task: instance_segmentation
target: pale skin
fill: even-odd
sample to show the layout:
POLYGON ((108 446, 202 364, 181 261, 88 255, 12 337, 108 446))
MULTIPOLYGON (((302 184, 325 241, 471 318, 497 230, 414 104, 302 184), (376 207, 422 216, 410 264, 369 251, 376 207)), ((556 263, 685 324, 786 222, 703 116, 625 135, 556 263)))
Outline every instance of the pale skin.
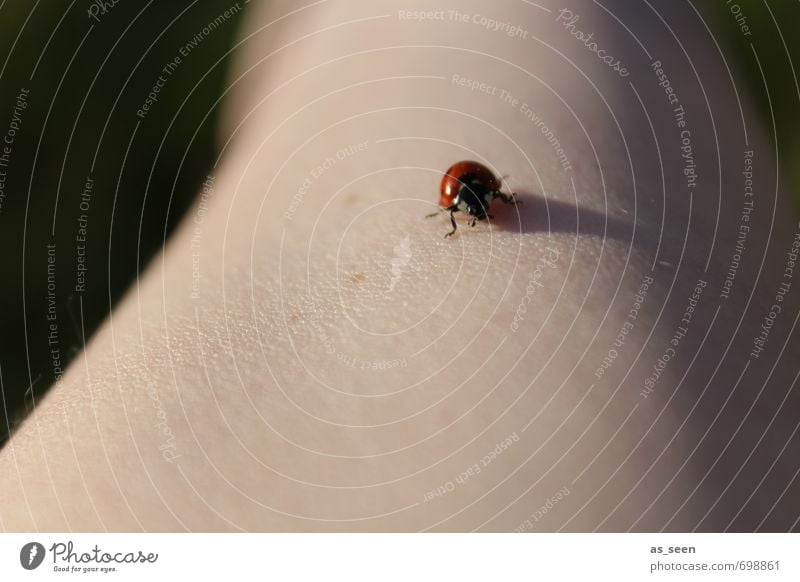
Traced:
POLYGON ((749 355, 784 276, 797 219, 777 180, 766 131, 742 93, 742 111, 718 48, 691 8, 658 7, 682 45, 647 4, 613 3, 605 7, 635 32, 638 42, 597 3, 573 2, 571 19, 555 4, 458 2, 458 13, 421 21, 397 11, 439 10, 426 2, 333 2, 301 7, 295 2, 250 6, 221 134, 223 153, 202 200, 95 337, 0 454, 0 527, 6 530, 310 530, 317 531, 382 530, 526 531, 796 529, 796 452, 795 362, 782 351, 798 312, 797 289, 787 293, 760 357, 749 355), (436 209, 441 172, 458 159, 478 159, 493 169, 524 204, 492 207, 494 219, 471 228, 463 215, 452 238, 448 217, 422 218, 436 209), (749 226, 746 250, 727 295, 723 291, 741 224, 749 226), (687 117, 682 128, 653 65, 659 59, 687 117), (754 198, 745 197, 745 151, 753 150, 754 198), (575 34, 593 32, 598 49, 625 64, 626 75, 575 34), (696 186, 681 146, 683 129, 688 129, 696 186), (741 219, 745 200, 755 200, 749 220, 741 219), (496 31, 475 14, 500 22, 496 31))

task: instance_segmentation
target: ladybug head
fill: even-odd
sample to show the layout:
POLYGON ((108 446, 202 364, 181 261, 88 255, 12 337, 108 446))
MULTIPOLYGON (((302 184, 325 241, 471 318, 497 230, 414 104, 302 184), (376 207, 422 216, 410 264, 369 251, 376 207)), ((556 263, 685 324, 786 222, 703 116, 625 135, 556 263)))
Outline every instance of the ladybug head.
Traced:
POLYGON ((479 220, 485 219, 487 215, 489 205, 493 197, 493 190, 477 179, 466 181, 462 176, 462 187, 459 194, 459 198, 466 208, 466 212, 479 220))
POLYGON ((487 210, 482 204, 478 203, 477 204, 473 204, 468 207, 468 214, 480 220, 486 219, 487 214, 487 210))

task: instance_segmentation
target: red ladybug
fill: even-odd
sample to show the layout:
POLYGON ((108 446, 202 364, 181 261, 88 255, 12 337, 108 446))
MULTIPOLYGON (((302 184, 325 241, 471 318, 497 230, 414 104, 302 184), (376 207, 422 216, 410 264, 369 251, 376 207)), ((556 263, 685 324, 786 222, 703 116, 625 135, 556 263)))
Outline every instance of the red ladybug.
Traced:
MULTIPOLYGON (((453 230, 444 235, 446 239, 458 230, 453 214, 458 211, 465 212, 473 218, 469 226, 474 226, 478 220, 494 217, 487 213, 490 205, 497 197, 507 204, 518 204, 514 193, 509 195, 500 191, 501 181, 483 164, 473 161, 461 161, 452 165, 443 176, 440 189, 440 201, 441 211, 449 212, 453 230)), ((436 212, 427 216, 432 217, 440 214, 436 212)))

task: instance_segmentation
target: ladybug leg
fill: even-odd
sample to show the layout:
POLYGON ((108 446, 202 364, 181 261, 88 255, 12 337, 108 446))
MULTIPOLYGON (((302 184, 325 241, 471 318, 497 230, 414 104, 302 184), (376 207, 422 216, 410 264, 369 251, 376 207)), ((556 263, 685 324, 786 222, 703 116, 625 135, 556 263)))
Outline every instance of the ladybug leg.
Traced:
POLYGON ((451 208, 450 210, 449 208, 450 214, 450 218, 452 226, 452 231, 449 232, 444 235, 444 238, 447 238, 451 236, 455 233, 457 229, 457 225, 454 216, 454 214, 456 210, 455 208, 451 208))
POLYGON ((514 205, 522 204, 523 202, 518 200, 514 197, 517 195, 513 193, 509 195, 498 191, 498 196, 505 204, 509 204, 514 205))
MULTIPOLYGON (((505 194, 498 190, 497 192, 498 196, 507 204, 521 204, 521 201, 516 201, 515 196, 516 198, 516 193, 512 192, 510 196, 505 194)), ((508 174, 500 176, 501 188, 503 183, 504 183, 509 176, 508 174)))

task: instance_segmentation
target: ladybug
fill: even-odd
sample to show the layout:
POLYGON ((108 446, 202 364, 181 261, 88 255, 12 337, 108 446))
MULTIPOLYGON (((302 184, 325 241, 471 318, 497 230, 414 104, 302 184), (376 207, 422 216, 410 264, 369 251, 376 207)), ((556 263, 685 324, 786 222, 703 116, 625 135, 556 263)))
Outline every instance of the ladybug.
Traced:
POLYGON ((452 165, 445 173, 442 179, 440 189, 440 211, 427 216, 435 217, 442 211, 449 212, 452 226, 452 230, 445 234, 445 238, 452 236, 457 230, 454 213, 458 211, 464 212, 473 217, 469 226, 475 226, 476 221, 494 217, 487 212, 494 199, 498 198, 507 204, 515 204, 522 203, 515 199, 515 194, 506 194, 500 191, 501 181, 483 164, 473 161, 461 161, 452 165))

